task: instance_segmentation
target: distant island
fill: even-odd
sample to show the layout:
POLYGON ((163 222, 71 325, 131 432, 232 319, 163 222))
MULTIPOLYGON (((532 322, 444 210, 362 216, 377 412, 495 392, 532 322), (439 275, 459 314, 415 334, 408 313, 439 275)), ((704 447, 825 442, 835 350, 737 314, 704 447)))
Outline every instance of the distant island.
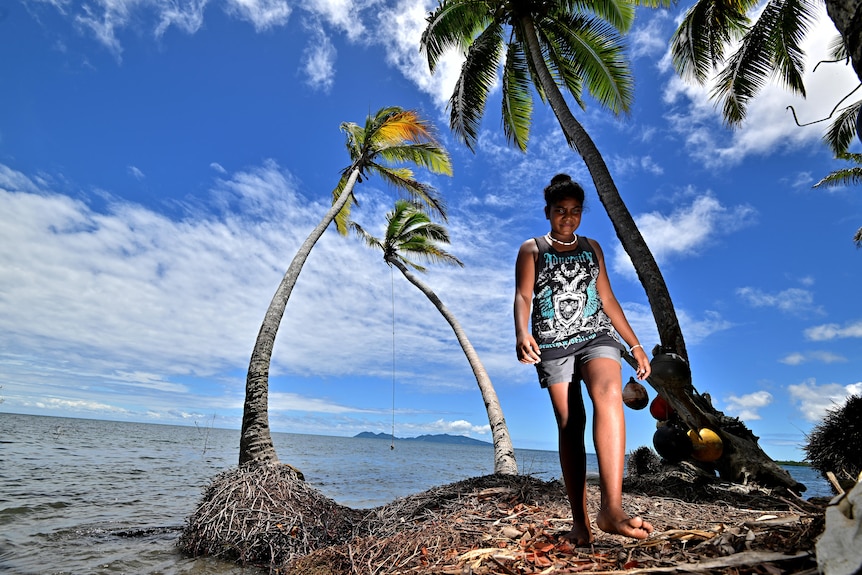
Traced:
MULTIPOLYGON (((394 439, 400 441, 412 441, 466 445, 493 445, 492 443, 471 438, 465 436, 445 434, 436 434, 432 435, 422 435, 415 437, 403 438, 395 437, 394 439)), ((353 436, 356 438, 379 439, 390 440, 393 438, 391 434, 381 433, 375 433, 366 431, 353 436)))

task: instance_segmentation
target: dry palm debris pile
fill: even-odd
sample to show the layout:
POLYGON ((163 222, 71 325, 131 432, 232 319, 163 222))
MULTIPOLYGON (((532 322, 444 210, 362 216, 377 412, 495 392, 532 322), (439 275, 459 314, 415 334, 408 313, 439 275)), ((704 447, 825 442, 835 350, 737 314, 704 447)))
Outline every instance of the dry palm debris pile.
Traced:
MULTIPOLYGON (((372 574, 476 574, 629 573, 804 574, 817 574, 814 544, 823 527, 823 506, 761 490, 724 485, 710 491, 701 489, 697 503, 663 494, 626 492, 626 511, 647 518, 657 529, 649 539, 638 542, 594 530, 595 544, 579 549, 560 539, 570 528, 570 510, 561 484, 524 476, 483 476, 446 485, 369 510, 355 510, 335 504, 286 471, 279 480, 290 487, 260 486, 261 468, 242 468, 224 473, 215 479, 181 537, 181 549, 193 555, 213 555, 269 568, 271 573, 301 573, 311 575, 372 574)), ((593 517, 599 505, 598 487, 589 485, 588 505, 593 517)), ((278 466, 268 466, 268 481, 279 475, 278 466)), ((654 477, 650 484, 659 488, 663 482, 654 477)))

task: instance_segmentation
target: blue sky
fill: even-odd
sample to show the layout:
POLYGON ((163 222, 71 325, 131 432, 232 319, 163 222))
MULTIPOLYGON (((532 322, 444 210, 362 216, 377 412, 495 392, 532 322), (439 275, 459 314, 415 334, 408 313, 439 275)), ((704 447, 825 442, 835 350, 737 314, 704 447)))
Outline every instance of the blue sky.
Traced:
MULTIPOLYGON (((433 268, 422 278, 458 317, 496 386, 516 448, 556 449, 556 432, 547 394, 538 388, 533 368, 516 362, 512 315, 514 257, 523 240, 546 232, 540 191, 553 174, 564 171, 586 184, 588 209, 580 231, 603 244, 614 291, 647 349, 658 341, 647 302, 578 156, 567 147, 551 111, 537 104, 528 153, 507 147, 499 124, 499 90, 492 94, 475 155, 449 133, 445 106, 460 62, 451 54, 432 78, 417 49, 425 14, 435 2, 364 0, 246 0, 170 2, 166 0, 5 0, 0 5, 0 291, 0 411, 239 428, 248 358, 264 312, 297 247, 325 211, 341 170, 349 163, 340 122, 358 122, 384 105, 415 109, 434 124, 454 163, 454 177, 420 175, 439 189, 449 205, 450 251, 466 263, 464 269, 433 268)), ((668 40, 685 4, 670 11, 640 11, 629 41, 637 91, 630 115, 618 119, 591 102, 576 114, 592 135, 665 275, 688 345, 695 387, 725 413, 742 418, 774 459, 801 459, 805 436, 826 410, 862 389, 862 310, 858 296, 862 255, 850 239, 862 222, 862 197, 856 189, 812 190, 811 185, 841 164, 819 142, 825 123, 799 129, 786 107, 793 104, 802 122, 824 117, 858 83, 847 65, 822 65, 809 76, 807 101, 771 85, 753 102, 741 130, 725 130, 706 88, 683 85, 668 65, 668 40)), ((487 419, 474 377, 449 327, 429 301, 358 240, 327 231, 305 266, 277 337, 270 388, 270 424, 277 431, 351 436, 365 430, 389 433, 394 415, 396 436, 454 432, 490 441, 487 419)), ((358 186, 354 219, 378 234, 394 193, 374 178, 358 186)), ((627 411, 629 449, 649 444, 656 425, 646 411, 627 411)), ((835 28, 825 19, 808 35, 809 71, 824 54, 835 28)))

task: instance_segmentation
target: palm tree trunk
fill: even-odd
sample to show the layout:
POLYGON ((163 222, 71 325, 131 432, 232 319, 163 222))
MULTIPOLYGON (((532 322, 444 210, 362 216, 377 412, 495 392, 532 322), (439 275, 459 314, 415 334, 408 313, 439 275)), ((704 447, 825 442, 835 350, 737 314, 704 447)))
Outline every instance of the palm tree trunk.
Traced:
MULTIPOLYGON (((687 354, 683 337, 668 289, 656 262, 627 208, 621 198, 601 154, 587 132, 572 114, 562 94, 545 65, 532 18, 524 17, 525 40, 541 86, 569 142, 581 155, 592 177, 598 194, 612 222, 623 247, 630 257, 648 298, 657 326, 663 352, 672 352, 687 361, 687 354)), ((717 411, 706 398, 698 394, 691 382, 663 381, 655 373, 647 380, 670 404, 681 417, 686 425, 693 429, 708 426, 718 431, 723 438, 726 450, 715 466, 722 477, 741 483, 754 479, 765 486, 805 489, 761 450, 755 436, 737 419, 732 419, 717 411)))
POLYGON ((386 257, 386 262, 397 267, 410 283, 417 287, 435 306, 451 326, 468 360, 478 384, 486 409, 492 434, 494 450, 494 474, 517 475, 518 471, 514 450, 499 400, 492 383, 479 357, 456 318, 433 291, 413 274, 398 259, 386 257))
POLYGON ((270 434, 268 418, 268 380, 273 349, 277 332, 284 314, 288 300, 303 266, 315 244, 347 202, 359 175, 359 169, 354 169, 351 173, 342 193, 323 218, 299 248, 280 283, 269 305, 255 343, 248 368, 240 443, 239 465, 249 462, 279 462, 270 434))

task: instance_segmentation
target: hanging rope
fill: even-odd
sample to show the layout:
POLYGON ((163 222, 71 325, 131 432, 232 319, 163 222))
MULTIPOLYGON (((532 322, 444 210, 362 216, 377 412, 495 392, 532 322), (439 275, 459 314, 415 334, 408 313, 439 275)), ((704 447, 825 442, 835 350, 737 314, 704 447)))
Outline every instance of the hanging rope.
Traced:
POLYGON ((394 285, 394 271, 390 265, 391 279, 392 318, 392 423, 391 436, 392 442, 390 448, 393 451, 395 447, 395 371, 396 348, 395 325, 395 308, 394 285))

